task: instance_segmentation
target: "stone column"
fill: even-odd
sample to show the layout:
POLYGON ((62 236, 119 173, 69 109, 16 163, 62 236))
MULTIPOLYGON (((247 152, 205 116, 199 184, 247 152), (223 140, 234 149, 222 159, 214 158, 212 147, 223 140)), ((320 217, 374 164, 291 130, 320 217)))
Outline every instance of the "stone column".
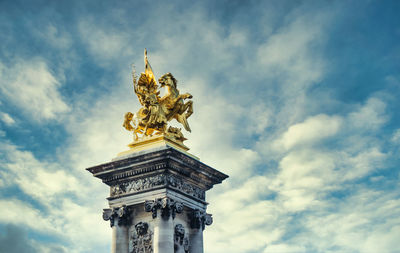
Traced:
POLYGON ((203 234, 204 226, 212 223, 211 215, 205 213, 208 204, 205 200, 206 191, 210 190, 213 186, 222 182, 228 176, 216 170, 201 162, 194 156, 167 145, 161 144, 157 147, 127 154, 119 157, 110 162, 86 169, 110 187, 110 195, 108 199, 111 209, 104 210, 103 219, 109 220, 113 229, 112 248, 112 253, 139 253, 143 252, 164 253, 203 253, 203 234))
POLYGON ((111 253, 129 253, 129 226, 131 222, 131 210, 125 206, 121 207, 110 209, 103 209, 103 220, 110 220, 110 225, 112 228, 112 234, 111 253))
POLYGON ((121 226, 117 225, 113 227, 112 236, 112 238, 111 253, 128 253, 129 243, 128 232, 128 228, 125 226, 121 226))
POLYGON ((203 253, 203 230, 201 229, 191 229, 190 232, 189 236, 190 244, 190 252, 193 253, 203 253))
POLYGON ((154 253, 165 253, 174 252, 174 232, 173 220, 175 217, 176 213, 181 213, 183 210, 183 204, 175 201, 170 198, 167 197, 163 198, 159 198, 153 201, 145 201, 145 212, 152 212, 152 216, 155 220, 154 227, 154 253))
POLYGON ((189 234, 190 246, 190 253, 203 253, 203 230, 205 229, 205 225, 211 225, 213 221, 212 216, 208 214, 203 211, 196 209, 191 211, 188 215, 189 220, 191 229, 189 234))
POLYGON ((172 217, 167 217, 165 218, 161 217, 156 218, 156 219, 154 231, 154 253, 174 252, 173 233, 170 231, 173 231, 173 226, 172 217))

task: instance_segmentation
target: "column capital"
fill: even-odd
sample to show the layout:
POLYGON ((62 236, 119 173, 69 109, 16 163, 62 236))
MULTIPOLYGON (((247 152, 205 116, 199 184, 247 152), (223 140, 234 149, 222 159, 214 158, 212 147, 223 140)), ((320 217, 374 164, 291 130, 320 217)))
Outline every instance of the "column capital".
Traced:
POLYGON ((176 213, 181 213, 183 210, 183 204, 172 199, 168 197, 163 197, 165 198, 158 198, 154 200, 146 200, 145 203, 145 211, 148 212, 152 212, 152 215, 153 219, 157 217, 157 210, 160 209, 161 211, 161 217, 168 220, 171 215, 174 220, 176 213))
POLYGON ((103 218, 105 221, 110 220, 110 226, 113 228, 116 218, 118 222, 118 226, 129 226, 131 222, 131 212, 130 208, 125 205, 124 205, 120 207, 115 207, 111 209, 103 209, 103 218))
POLYGON ((205 225, 210 225, 214 222, 213 221, 212 215, 198 209, 195 209, 188 213, 188 216, 190 223, 191 228, 195 229, 199 229, 202 228, 203 231, 205 229, 205 225))

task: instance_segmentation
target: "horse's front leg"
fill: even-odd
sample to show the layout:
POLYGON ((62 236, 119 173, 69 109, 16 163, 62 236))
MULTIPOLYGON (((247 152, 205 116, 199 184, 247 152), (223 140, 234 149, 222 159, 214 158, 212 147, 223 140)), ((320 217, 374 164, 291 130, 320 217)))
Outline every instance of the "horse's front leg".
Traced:
POLYGON ((186 111, 185 117, 188 118, 193 114, 193 101, 189 101, 187 102, 182 106, 182 110, 181 110, 180 114, 182 114, 186 111))

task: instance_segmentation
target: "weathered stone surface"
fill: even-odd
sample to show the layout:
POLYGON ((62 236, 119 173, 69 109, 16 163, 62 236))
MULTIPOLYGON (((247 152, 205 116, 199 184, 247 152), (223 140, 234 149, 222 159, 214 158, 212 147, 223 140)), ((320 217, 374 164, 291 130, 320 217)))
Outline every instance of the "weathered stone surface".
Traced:
POLYGON ((161 212, 161 217, 168 220, 171 215, 172 219, 175 219, 176 213, 181 213, 183 210, 183 204, 172 199, 168 197, 164 197, 166 198, 158 198, 153 201, 154 200, 151 200, 145 201, 145 211, 148 212, 152 212, 152 217, 155 218, 157 217, 157 211, 160 210, 161 212))
POLYGON ((149 224, 145 222, 138 222, 134 227, 134 229, 131 237, 130 240, 129 252, 132 253, 153 253, 153 233, 149 228, 149 224))
POLYGON ((108 220, 110 220, 110 225, 112 228, 115 224, 115 220, 117 220, 119 226, 128 226, 130 225, 131 217, 131 212, 130 208, 125 205, 121 206, 123 207, 117 207, 110 209, 103 209, 103 219, 107 221, 108 220))
MULTIPOLYGON (((153 188, 157 186, 169 186, 185 193, 190 186, 182 186, 185 184, 193 186, 204 191, 211 189, 213 185, 221 183, 228 176, 177 150, 167 146, 166 148, 152 152, 146 153, 142 153, 138 155, 133 154, 129 157, 89 168, 87 170, 91 172, 94 176, 100 178, 103 182, 112 187, 116 185, 131 185, 129 191, 135 192, 153 188), (128 184, 133 181, 134 183, 128 184)), ((118 195, 119 188, 113 192, 118 195)), ((126 188, 120 192, 126 193, 126 188)))
POLYGON ((174 252, 177 253, 188 253, 189 251, 189 240, 187 234, 185 233, 185 229, 183 225, 181 224, 177 224, 176 226, 175 224, 174 237, 174 252))
POLYGON ((188 215, 189 221, 190 219, 190 224, 191 228, 204 230, 205 229, 205 225, 211 225, 213 221, 212 215, 198 209, 193 209, 188 215))
POLYGON ((116 184, 112 185, 110 189, 110 197, 112 198, 119 197, 124 195, 146 191, 156 188, 165 187, 171 188, 184 193, 198 199, 205 200, 205 192, 202 188, 197 187, 193 184, 185 182, 183 178, 181 177, 165 173, 147 177, 145 178, 137 178, 126 181, 116 182, 116 184))
POLYGON ((96 177, 100 179, 110 187, 110 195, 108 199, 110 208, 103 210, 103 220, 109 220, 113 230, 112 245, 112 253, 171 253, 175 252, 186 253, 203 253, 203 232, 205 225, 209 225, 213 222, 211 215, 206 213, 207 202, 205 202, 205 192, 228 177, 228 176, 204 164, 197 159, 170 147, 164 147, 137 153, 133 153, 121 158, 116 159, 111 162, 92 167, 87 169, 96 177))

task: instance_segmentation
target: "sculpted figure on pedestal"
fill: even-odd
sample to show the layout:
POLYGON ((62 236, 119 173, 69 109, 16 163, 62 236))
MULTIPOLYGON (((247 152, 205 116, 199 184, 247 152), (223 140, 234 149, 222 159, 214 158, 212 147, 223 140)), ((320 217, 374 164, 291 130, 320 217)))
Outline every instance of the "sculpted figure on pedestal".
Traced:
POLYGON ((183 144, 184 137, 179 128, 173 127, 167 128, 168 122, 175 118, 189 133, 191 130, 187 120, 193 112, 193 101, 184 101, 193 97, 190 93, 181 94, 177 88, 177 81, 171 73, 164 74, 159 80, 160 87, 158 85, 147 57, 147 52, 145 49, 145 72, 141 74, 139 80, 133 75, 134 90, 142 107, 134 114, 130 112, 126 113, 123 126, 127 130, 133 132, 135 142, 148 136, 157 135, 162 135, 175 141, 183 144), (161 98, 159 88, 166 87, 166 94, 161 98))

